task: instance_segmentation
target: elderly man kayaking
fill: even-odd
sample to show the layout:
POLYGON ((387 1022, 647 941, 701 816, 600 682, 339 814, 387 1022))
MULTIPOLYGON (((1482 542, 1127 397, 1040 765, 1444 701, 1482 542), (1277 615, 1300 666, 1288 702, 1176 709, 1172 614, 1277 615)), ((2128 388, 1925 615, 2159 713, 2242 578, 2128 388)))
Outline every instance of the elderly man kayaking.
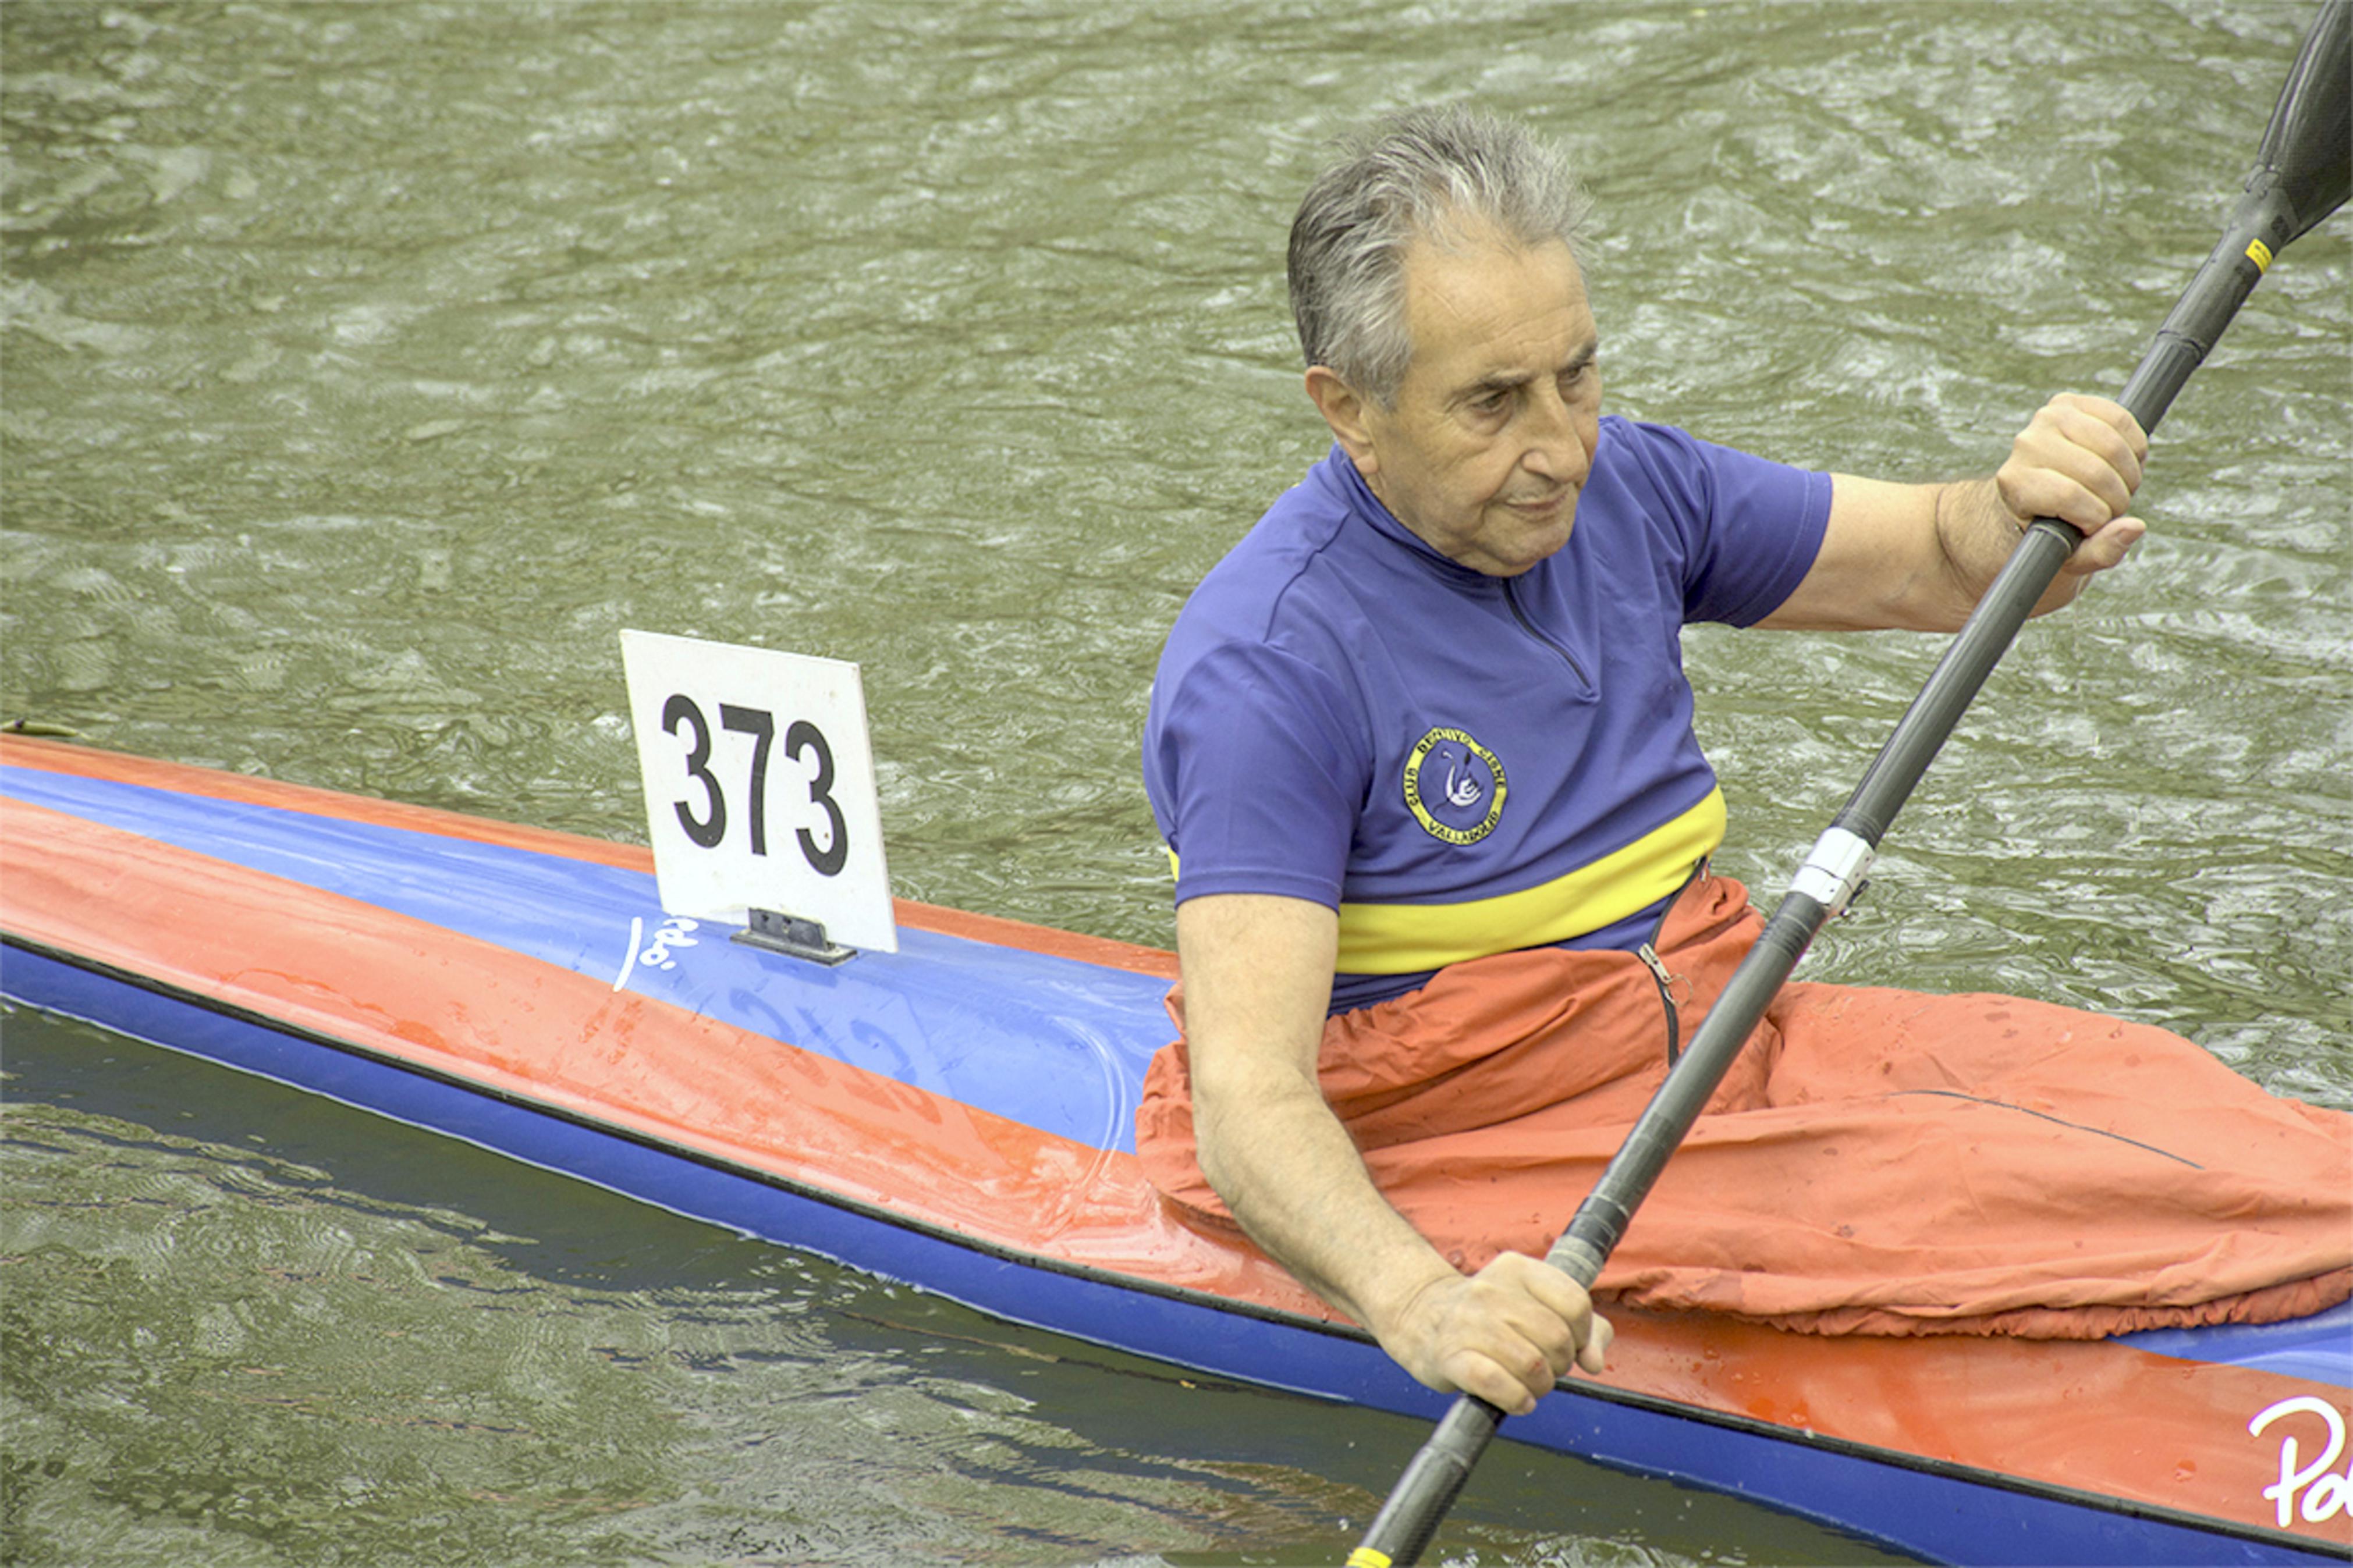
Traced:
MULTIPOLYGON (((1958 628, 2034 517, 2058 516, 2085 536, 2037 613, 2056 609, 2134 546, 2145 437, 2115 403, 2061 395, 2036 413, 1991 478, 1915 485, 1801 470, 1602 413, 1602 343, 1577 258, 1583 197, 1556 155, 1508 122, 1454 110, 1393 120, 1311 186, 1291 230, 1288 279, 1314 401, 1335 447, 1202 583, 1170 633, 1143 742, 1146 788, 1176 865, 1179 1038, 1156 1058, 1139 1115, 1139 1152, 1160 1190, 1206 1226, 1236 1224, 1425 1383, 1524 1412, 1573 1363, 1599 1371, 1612 1331, 1577 1285, 1537 1260, 1758 928, 1744 889, 1707 869, 1726 828, 1724 801, 1694 736, 1678 633, 1687 621, 1815 629, 1958 628)), ((2346 1293, 2345 1118, 2273 1100, 2171 1035, 2033 1003, 1790 985, 1686 1143, 1597 1292, 1651 1306, 1735 1311, 1813 1331, 2073 1333, 2306 1310, 2346 1293), (2095 1242, 2023 1238, 2054 1180, 2090 1207, 2131 1192, 2158 1210, 2095 1242), (2163 1085, 2111 1115, 2126 1058, 2163 1085), (2210 1209, 2263 1245, 2211 1247, 2210 1209)))

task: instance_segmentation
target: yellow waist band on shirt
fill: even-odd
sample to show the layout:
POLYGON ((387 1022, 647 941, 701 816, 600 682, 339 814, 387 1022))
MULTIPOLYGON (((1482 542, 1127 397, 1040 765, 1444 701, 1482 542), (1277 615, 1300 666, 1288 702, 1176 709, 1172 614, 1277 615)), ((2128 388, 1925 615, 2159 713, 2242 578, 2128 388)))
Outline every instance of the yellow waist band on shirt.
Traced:
POLYGON ((1609 926, 1679 891, 1699 860, 1713 853, 1724 839, 1728 815, 1720 789, 1713 789, 1701 802, 1653 831, 1601 858, 1554 880, 1516 892, 1455 903, 1341 903, 1336 970, 1344 973, 1415 973, 1487 954, 1562 942, 1609 926))

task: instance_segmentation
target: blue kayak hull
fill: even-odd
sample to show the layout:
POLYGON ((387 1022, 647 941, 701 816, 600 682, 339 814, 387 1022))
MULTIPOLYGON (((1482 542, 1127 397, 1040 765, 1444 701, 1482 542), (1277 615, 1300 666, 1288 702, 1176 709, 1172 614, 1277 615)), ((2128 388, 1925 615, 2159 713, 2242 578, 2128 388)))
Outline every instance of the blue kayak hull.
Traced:
MULTIPOLYGON (((0 761, 0 801, 10 805, 0 987, 8 998, 291 1086, 706 1221, 924 1289, 994 1315, 1224 1378, 1389 1412, 1435 1418, 1448 1402, 1405 1377, 1366 1338, 1278 1279, 1246 1245, 1176 1226, 1134 1174, 1123 1115, 1163 1023, 1155 1015, 1164 958, 1000 923, 939 919, 895 968, 869 954, 862 1001, 771 957, 724 953, 724 1009, 688 994, 632 995, 642 941, 617 965, 571 933, 628 918, 640 933, 661 924, 649 871, 616 847, 565 846, 547 836, 71 750, 12 742, 0 761), (652 1056, 714 1050, 800 1075, 786 1110, 736 1137, 630 1094, 652 1056), (412 1019, 385 1016, 432 967, 481 965, 464 989, 522 998, 564 1038, 544 1058, 504 1025, 470 1058, 427 995, 412 1019), (430 894, 355 881, 353 842, 373 833, 431 839, 430 894), (339 939, 276 994, 248 977, 305 940, 255 911, 316 925, 326 910, 339 939), (414 968, 375 990, 329 968, 371 942, 414 968), (965 1165, 869 1146, 902 1121, 908 1140, 969 1145, 965 1165), (504 900, 522 876, 533 930, 484 934, 481 909, 504 900), (965 1090, 973 1075, 1056 1078, 1052 1092, 997 1084, 965 1090), (439 923, 436 900, 469 906, 470 931, 439 923), (626 1027, 628 1053, 598 1052, 599 1031, 626 1027), (88 911, 56 908, 94 880, 88 911), (774 1039, 741 1021, 753 1014, 779 1021, 774 1039)), ((2347 1492, 2331 1468, 2277 1496, 2348 1416, 2353 1311, 2299 1323, 2061 1346, 1909 1342, 1862 1346, 1726 1324, 1632 1321, 1620 1332, 1666 1348, 1633 1353, 1608 1382, 1571 1381, 1504 1436, 1626 1470, 1727 1492, 1934 1560, 1991 1563, 2298 1563, 2348 1559, 2347 1492), (2117 1404, 2111 1430, 2059 1460, 2039 1461, 2017 1435, 2072 1396, 2068 1379, 2117 1404), (1911 1436, 1901 1410, 1840 1415, 1826 1393, 1860 1355, 1879 1357, 1867 1380, 1933 1404, 1911 1436), (2182 1487, 2176 1455, 2135 1458, 2154 1422, 2179 1420, 2184 1403, 2219 1412, 2198 1426, 2200 1489, 2182 1487), (1746 1392, 1707 1387, 1698 1367, 1725 1359, 1746 1392), (1783 1379, 1791 1399, 1755 1399, 1757 1379, 1783 1379), (2287 1405, 2268 1435, 2247 1424, 2287 1405)))

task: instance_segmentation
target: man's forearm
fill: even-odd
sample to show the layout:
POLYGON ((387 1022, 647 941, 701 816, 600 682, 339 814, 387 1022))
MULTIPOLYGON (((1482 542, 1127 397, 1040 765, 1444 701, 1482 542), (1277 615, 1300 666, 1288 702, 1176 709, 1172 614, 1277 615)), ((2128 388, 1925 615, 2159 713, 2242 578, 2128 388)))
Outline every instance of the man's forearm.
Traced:
POLYGON ((1599 1372, 1610 1332, 1577 1283, 1533 1258, 1505 1252, 1466 1277, 1419 1235, 1377 1189, 1354 1142, 1321 1092, 1317 1069, 1337 945, 1336 912, 1327 907, 1269 895, 1209 895, 1179 905, 1177 925, 1197 1154, 1203 1172, 1248 1233, 1308 1288, 1371 1332, 1407 1372, 1440 1391, 1469 1391, 1509 1412, 1525 1411, 1573 1362, 1599 1372))
POLYGON ((1241 895, 1195 899, 1178 907, 1177 922, 1198 1155, 1203 1173, 1254 1241, 1323 1299, 1378 1335, 1394 1312, 1396 1289, 1451 1268, 1379 1194, 1351 1137, 1324 1099, 1315 1075, 1338 941, 1335 911, 1287 898, 1241 895))
MULTIPOLYGON (((2030 520, 2018 517, 2008 509, 1994 478, 1953 481, 1936 487, 1936 538, 1946 565, 1949 628, 1957 628, 1973 610, 2010 557, 2030 520)), ((2076 597, 2084 584, 2082 576, 2062 574, 2029 613, 2038 616, 2061 607, 2076 597)))
POLYGON ((2118 563, 2146 531, 2140 520, 2124 515, 2138 480, 2144 444, 2127 412, 2102 401, 2063 396, 2045 405, 2014 444, 2011 456, 1991 478, 1936 484, 1903 484, 1835 473, 1830 515, 1814 563, 1794 591, 1758 624, 1808 630, 1893 629, 1952 632, 1963 625, 2017 547, 2020 534, 2039 515, 2061 517, 2086 535, 2031 613, 2044 614, 2074 599, 2085 576, 2118 563))
POLYGON ((1196 1097, 1196 1131, 1202 1168, 1251 1239, 1325 1301, 1376 1334, 1382 1334, 1416 1292, 1457 1271, 1379 1194, 1352 1140, 1313 1084, 1257 1083, 1196 1097))
POLYGON ((2140 520, 2126 515, 2147 456, 2147 439, 2127 411, 2107 400, 2063 395, 2048 402, 2014 440, 2011 454, 1992 478, 1939 487, 1936 537, 1959 595, 1972 609, 2017 547, 2018 536, 2041 516, 2066 521, 2083 537, 2065 566, 2030 613, 2041 616, 2074 599, 2088 574, 2117 564, 2146 531, 2140 520))

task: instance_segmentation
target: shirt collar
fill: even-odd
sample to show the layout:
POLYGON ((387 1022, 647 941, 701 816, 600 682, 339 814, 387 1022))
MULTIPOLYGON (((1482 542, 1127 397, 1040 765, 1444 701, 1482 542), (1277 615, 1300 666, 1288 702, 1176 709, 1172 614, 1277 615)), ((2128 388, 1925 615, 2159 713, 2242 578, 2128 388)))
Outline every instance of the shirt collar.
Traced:
POLYGON ((1335 441, 1320 468, 1342 496, 1352 517, 1410 552, 1440 578, 1463 587, 1484 587, 1493 592, 1503 581, 1471 568, 1443 554, 1398 520, 1370 488, 1343 447, 1335 441))

